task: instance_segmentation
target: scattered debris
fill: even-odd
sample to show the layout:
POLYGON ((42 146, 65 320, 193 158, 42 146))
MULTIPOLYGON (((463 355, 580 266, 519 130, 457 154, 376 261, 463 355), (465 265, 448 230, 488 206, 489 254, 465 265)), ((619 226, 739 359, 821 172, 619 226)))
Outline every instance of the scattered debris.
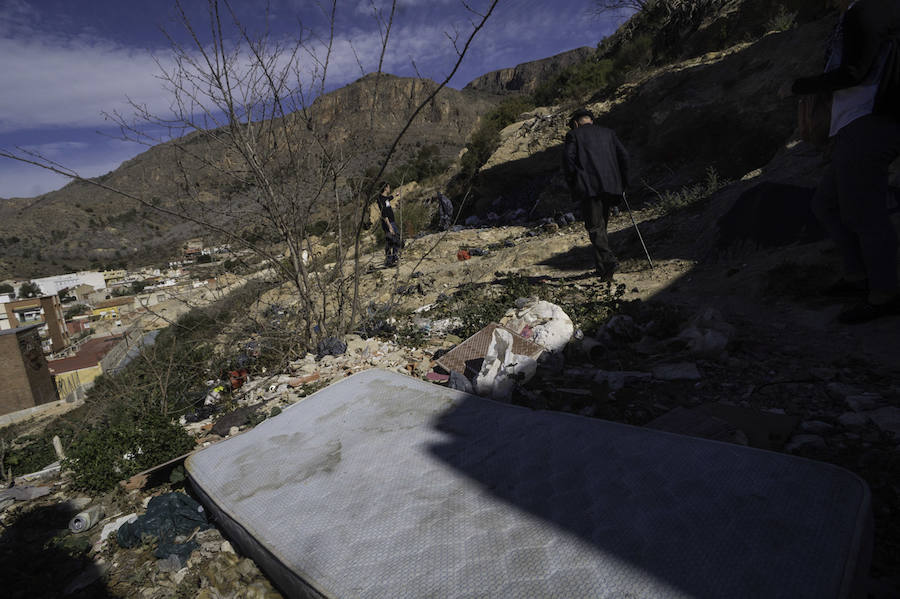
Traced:
POLYGON ((747 441, 742 432, 732 424, 726 421, 699 410, 677 407, 645 425, 648 428, 697 437, 728 442, 735 442, 746 445, 747 441))
MULTIPOLYGON (((119 529, 123 524, 136 521, 138 516, 135 512, 119 517, 115 520, 104 525, 101 530, 100 536, 98 541, 98 545, 102 545, 110 535, 117 533, 119 529)), ((95 547, 99 552, 99 546, 95 547)))
POLYGON ((791 436, 792 431, 796 428, 800 417, 720 402, 702 404, 694 409, 728 422, 744 433, 750 446, 762 449, 775 450, 780 450, 791 436))
POLYGON ((799 434, 791 438, 790 442, 786 445, 784 449, 786 453, 796 453, 801 450, 809 448, 818 449, 826 449, 826 442, 821 436, 812 434, 799 434))
POLYGON ((83 533, 92 528, 103 519, 105 513, 102 505, 95 505, 90 508, 75 515, 70 521, 68 525, 69 530, 74 533, 83 533))
MULTIPOLYGON (((448 372, 456 372, 473 381, 481 370, 485 358, 492 343, 494 330, 502 327, 494 322, 486 326, 437 360, 437 364, 448 372)), ((506 329, 512 336, 511 350, 513 354, 525 356, 536 360, 544 350, 544 348, 514 332, 506 329)), ((451 384, 454 382, 451 374, 451 384)))
POLYGON ((461 373, 452 370, 449 375, 448 386, 456 390, 472 394, 475 393, 474 387, 470 379, 461 373))
POLYGON ((117 539, 120 546, 128 548, 142 544, 148 539, 153 539, 159 544, 153 555, 160 559, 166 559, 173 555, 177 557, 183 566, 190 554, 198 545, 194 540, 181 537, 209 527, 205 512, 202 506, 184 493, 172 492, 151 498, 147 508, 147 512, 132 522, 126 522, 118 529, 117 539))
POLYGON ((341 340, 335 337, 328 337, 319 342, 316 349, 317 357, 320 359, 327 355, 335 355, 333 356, 343 355, 347 350, 347 344, 341 340))
POLYGON ((491 340, 486 352, 481 368, 475 380, 475 388, 479 395, 505 401, 509 399, 516 384, 526 384, 534 375, 537 368, 537 362, 535 358, 519 354, 513 352, 514 339, 513 333, 501 327, 493 329, 491 340))
POLYGON ((295 388, 305 384, 317 381, 320 379, 320 373, 317 371, 312 374, 300 377, 295 377, 288 380, 287 385, 295 388))
POLYGON ((247 424, 252 416, 260 409, 261 405, 253 405, 240 407, 224 415, 215 422, 211 429, 210 433, 223 437, 229 434, 232 427, 238 427, 247 424))
POLYGON ((560 306, 543 300, 528 300, 515 309, 508 312, 500 322, 509 329, 520 334, 527 327, 534 342, 553 352, 561 352, 573 337, 574 333, 574 326, 570 318, 560 306))
POLYGON ((611 391, 616 391, 622 389, 629 380, 642 379, 649 379, 652 375, 648 373, 632 371, 610 371, 598 370, 594 376, 593 381, 599 384, 606 383, 611 391))
POLYGON ((696 364, 684 362, 682 363, 664 364, 656 366, 652 368, 652 374, 655 379, 667 381, 690 380, 699 380, 702 378, 696 364))
POLYGON ((893 406, 888 406, 872 411, 864 413, 880 430, 893 433, 895 436, 900 437, 900 408, 893 406))
POLYGON ((173 471, 178 467, 183 465, 184 461, 191 453, 186 453, 173 459, 153 467, 134 475, 128 479, 119 483, 127 491, 136 490, 156 486, 169 480, 173 471))
POLYGON ((7 489, 0 490, 0 511, 1 511, 16 501, 29 501, 47 495, 51 492, 49 487, 21 485, 17 485, 7 489))
POLYGON ((57 461, 39 471, 15 477, 14 482, 16 486, 28 486, 52 481, 59 478, 61 471, 61 463, 57 461))

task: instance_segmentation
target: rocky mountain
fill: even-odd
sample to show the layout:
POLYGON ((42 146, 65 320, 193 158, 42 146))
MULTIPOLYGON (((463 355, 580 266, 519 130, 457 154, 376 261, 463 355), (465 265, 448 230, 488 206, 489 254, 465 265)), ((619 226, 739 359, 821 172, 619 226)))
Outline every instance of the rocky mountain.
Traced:
POLYGON ((565 68, 586 60, 596 53, 596 49, 588 47, 582 47, 544 59, 520 64, 514 67, 493 71, 479 77, 467 84, 464 89, 483 91, 497 94, 511 92, 531 93, 543 82, 565 68))
POLYGON ((706 11, 688 13, 695 19, 686 23, 676 11, 671 19, 640 13, 604 42, 592 61, 620 62, 630 70, 622 85, 598 89, 580 98, 572 98, 527 113, 500 132, 500 144, 481 169, 478 192, 480 196, 479 210, 501 213, 522 208, 539 214, 569 205, 568 193, 560 176, 560 151, 570 111, 583 104, 594 111, 600 124, 615 129, 632 156, 631 196, 653 201, 662 193, 704 180, 710 168, 721 178, 733 180, 767 164, 781 149, 796 127, 796 99, 784 90, 796 76, 815 71, 821 60, 822 48, 833 25, 832 15, 801 0, 779 19, 781 8, 771 5, 768 19, 758 3, 730 0, 706 0, 706 11), (658 44, 659 40, 669 40, 670 45, 658 44))
MULTIPOLYGON (((0 279, 43 275, 89 267, 92 262, 103 264, 127 260, 142 262, 165 259, 176 251, 181 241, 204 232, 195 225, 171 217, 88 183, 74 182, 61 189, 36 198, 0 200, 0 218, 5 224, 0 246, 0 279)), ((289 114, 287 128, 298 146, 313 149, 321 143, 340 150, 347 161, 347 176, 357 175, 380 160, 414 108, 436 88, 434 81, 373 74, 319 98, 308 109, 308 119, 289 114), (306 128, 313 126, 319 131, 318 139, 306 128)), ((175 208, 189 197, 201 202, 205 211, 227 213, 242 191, 223 184, 216 169, 226 167, 233 158, 196 132, 178 140, 153 147, 96 180, 164 208, 175 208), (183 165, 186 156, 176 147, 189 148, 192 155, 202 156, 207 165, 183 165), (178 173, 182 165, 191 169, 193 189, 189 195, 178 173)), ((499 101, 485 92, 444 88, 421 112, 402 140, 391 165, 400 164, 427 145, 448 161, 456 157, 480 117, 499 101)))
MULTIPOLYGON (((443 89, 413 124, 399 148, 394 166, 426 146, 436 147, 443 158, 455 160, 483 116, 510 95, 518 98, 569 69, 577 69, 572 78, 603 75, 586 94, 562 97, 555 105, 536 108, 502 131, 493 154, 482 167, 468 204, 482 215, 523 208, 535 217, 552 211, 568 199, 558 174, 559 147, 565 132, 566 115, 575 105, 587 104, 599 114, 601 122, 615 128, 633 155, 632 194, 652 200, 659 193, 701 180, 710 167, 723 178, 737 178, 771 160, 794 127, 796 101, 780 92, 785 83, 819 63, 822 44, 831 25, 826 8, 818 1, 665 0, 636 15, 596 49, 580 48, 555 57, 489 73, 469 83, 464 90, 443 89)), ((135 262, 159 261, 172 254, 180 241, 203 232, 194 225, 167 217, 91 185, 74 183, 38 198, 0 201, 0 213, 6 233, 0 240, 0 278, 48 274, 129 259, 135 262)), ((327 132, 323 140, 348 156, 347 176, 352 176, 377 163, 412 108, 433 89, 433 82, 382 75, 371 75, 319 98, 311 105, 307 123, 327 132)), ((172 144, 160 144, 101 178, 109 186, 146 198, 163 207, 176 205, 187 196, 178 172, 177 153, 172 144)), ((192 191, 209 213, 224 212, 241 193, 198 166, 192 191)), ((189 136, 177 143, 191 144, 215 166, 232 159, 189 136)), ((306 135, 304 126, 290 126, 295 135, 306 135)))

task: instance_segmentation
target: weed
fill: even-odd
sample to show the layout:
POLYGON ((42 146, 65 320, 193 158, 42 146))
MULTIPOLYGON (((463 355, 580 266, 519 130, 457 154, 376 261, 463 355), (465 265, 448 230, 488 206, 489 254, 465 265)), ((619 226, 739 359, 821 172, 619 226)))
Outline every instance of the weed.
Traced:
POLYGON ((789 12, 784 5, 780 5, 777 12, 768 20, 766 26, 769 31, 783 32, 791 29, 796 25, 797 12, 789 12))
POLYGON ((706 169, 706 179, 702 182, 687 186, 677 191, 664 191, 657 206, 666 214, 693 206, 707 199, 728 183, 728 181, 720 178, 715 168, 711 166, 706 169))
POLYGON ((472 335, 491 322, 496 322, 513 306, 516 299, 533 295, 535 288, 526 277, 515 273, 497 273, 499 283, 492 286, 486 285, 466 284, 461 286, 453 296, 441 302, 432 312, 435 318, 443 318, 449 316, 457 316, 462 323, 453 333, 464 338, 472 335))
POLYGON ((306 395, 311 395, 316 392, 324 388, 330 384, 326 381, 321 379, 310 384, 304 386, 304 390, 306 395))
POLYGON ((420 327, 413 324, 406 324, 408 325, 401 327, 397 333, 397 341, 400 345, 408 347, 414 347, 418 348, 423 346, 427 338, 425 330, 420 327))

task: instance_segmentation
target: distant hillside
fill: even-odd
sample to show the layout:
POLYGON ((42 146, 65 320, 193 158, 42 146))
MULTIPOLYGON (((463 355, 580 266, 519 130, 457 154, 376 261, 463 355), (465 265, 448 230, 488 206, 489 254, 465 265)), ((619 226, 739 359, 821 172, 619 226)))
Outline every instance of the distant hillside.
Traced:
MULTIPOLYGON (((86 183, 73 182, 61 189, 36 198, 0 200, 0 218, 4 224, 4 234, 0 239, 0 279, 46 275, 88 267, 92 263, 163 261, 174 253, 183 240, 204 233, 196 225, 175 220, 116 194, 86 183)), ((413 107, 422 101, 437 85, 431 81, 383 75, 368 76, 317 99, 309 109, 314 121, 328 131, 328 143, 343 148, 353 158, 347 176, 359 175, 382 157, 413 107), (375 120, 368 119, 375 101, 375 120)), ((405 137, 392 164, 400 163, 426 145, 436 148, 447 161, 456 157, 479 118, 499 100, 479 91, 444 88, 419 116, 405 137)), ((106 185, 147 199, 160 206, 172 207, 187 197, 176 161, 180 155, 170 142, 156 146, 121 165, 118 169, 99 178, 106 185)), ((212 214, 231 204, 240 190, 224 188, 213 170, 197 165, 193 177, 207 210, 212 214)), ((218 149, 203 147, 204 139, 194 133, 180 140, 181 144, 198 144, 190 149, 214 164, 223 164, 231 158, 217 154, 218 149)), ((303 127, 291 127, 296 136, 311 136, 303 127)))
MULTIPOLYGON (((477 174, 467 206, 498 214, 523 207, 531 216, 554 209, 552 198, 564 201, 559 175, 559 146, 565 131, 566 114, 577 105, 589 104, 624 140, 634 158, 634 192, 648 196, 699 180, 709 166, 726 178, 738 177, 768 162, 794 129, 796 100, 780 96, 779 89, 793 77, 814 69, 832 21, 830 8, 818 0, 664 0, 639 13, 595 49, 581 48, 550 58, 496 71, 475 79, 461 91, 444 88, 411 127, 390 167, 394 168, 428 145, 450 162, 474 137, 478 151, 466 154, 484 156, 471 171, 477 174), (503 120, 500 134, 478 126, 503 120), (525 121, 518 115, 538 103, 525 121)), ((119 261, 142 264, 171 257, 183 240, 203 233, 193 224, 175 220, 88 184, 74 183, 38 198, 0 201, 4 235, 0 237, 0 278, 45 275, 119 261)), ((327 143, 350 156, 344 177, 355 177, 379 161, 411 109, 433 89, 434 82, 372 74, 316 100, 310 108, 313 123, 327 131, 327 143)), ((172 144, 163 144, 148 150, 100 179, 111 186, 147 198, 161 206, 173 206, 187 197, 172 144)), ((209 214, 222 214, 242 199, 242 190, 229 187, 208 168, 193 167, 193 191, 209 214)), ((232 159, 203 146, 202 136, 195 134, 179 141, 191 145, 213 165, 221 165, 232 159)), ((286 123, 294 136, 308 135, 298 121, 286 123)))
POLYGON ((530 93, 535 91, 539 85, 562 70, 572 65, 585 60, 595 54, 596 49, 588 47, 581 47, 544 59, 520 64, 514 67, 493 71, 477 78, 466 85, 464 89, 482 91, 493 93, 515 92, 530 93))
POLYGON ((699 0, 695 2, 665 0, 636 15, 600 44, 595 55, 562 71, 536 94, 543 104, 500 131, 497 147, 481 168, 473 197, 477 212, 510 213, 520 209, 539 217, 569 206, 568 194, 560 174, 560 153, 569 113, 577 106, 590 106, 601 124, 614 128, 629 150, 632 160, 631 197, 657 200, 657 194, 702 181, 711 167, 719 177, 733 180, 767 164, 782 148, 796 127, 797 99, 781 91, 797 76, 814 72, 820 63, 824 45, 837 13, 815 0, 699 0))

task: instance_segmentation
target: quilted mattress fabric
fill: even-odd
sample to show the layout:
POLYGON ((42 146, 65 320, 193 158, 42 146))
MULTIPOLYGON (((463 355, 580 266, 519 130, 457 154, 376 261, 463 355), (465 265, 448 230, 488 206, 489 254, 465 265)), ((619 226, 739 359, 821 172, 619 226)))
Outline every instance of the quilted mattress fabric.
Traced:
POLYGON ((853 474, 833 466, 785 455, 559 413, 528 410, 460 393, 391 372, 370 369, 333 384, 251 430, 190 456, 186 466, 195 489, 230 537, 259 564, 286 595, 294 597, 361 598, 578 598, 825 598, 849 596, 864 569, 870 540, 870 499, 867 485, 853 474))

